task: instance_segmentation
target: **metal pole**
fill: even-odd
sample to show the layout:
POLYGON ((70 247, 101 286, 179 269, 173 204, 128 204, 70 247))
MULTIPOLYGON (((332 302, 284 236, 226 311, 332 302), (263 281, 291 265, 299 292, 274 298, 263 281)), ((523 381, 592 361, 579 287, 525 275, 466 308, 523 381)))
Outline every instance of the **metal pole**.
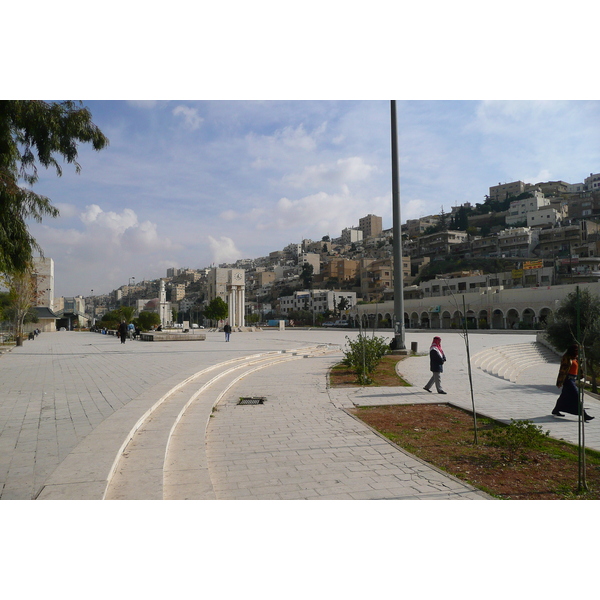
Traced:
POLYGON ((478 442, 478 432, 476 411, 475 407, 473 387, 471 366, 470 359, 470 350, 468 336, 468 328, 466 308, 466 304, 465 295, 463 295, 463 304, 464 326, 465 339, 467 358, 468 372, 471 396, 473 413, 474 433, 474 442, 477 446, 478 442))
POLYGON ((392 165, 392 197, 393 219, 393 231, 394 287, 394 326, 396 349, 405 351, 404 305, 403 296, 402 242, 401 229, 400 194, 399 189, 399 170, 397 129, 396 100, 391 100, 391 143, 392 165))

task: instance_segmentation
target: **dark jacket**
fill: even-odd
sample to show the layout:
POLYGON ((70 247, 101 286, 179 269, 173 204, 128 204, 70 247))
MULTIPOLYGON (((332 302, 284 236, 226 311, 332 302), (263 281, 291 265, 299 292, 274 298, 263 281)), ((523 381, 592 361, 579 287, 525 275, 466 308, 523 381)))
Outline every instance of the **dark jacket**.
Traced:
POLYGON ((440 356, 439 352, 432 348, 429 353, 430 357, 430 372, 443 372, 443 363, 446 361, 445 357, 440 356))

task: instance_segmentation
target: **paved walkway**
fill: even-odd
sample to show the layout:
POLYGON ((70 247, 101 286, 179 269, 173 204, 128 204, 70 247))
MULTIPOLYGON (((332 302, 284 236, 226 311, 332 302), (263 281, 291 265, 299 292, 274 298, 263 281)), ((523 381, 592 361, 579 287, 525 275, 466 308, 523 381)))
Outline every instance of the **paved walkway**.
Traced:
MULTIPOLYGON (((131 342, 121 345, 115 337, 88 333, 66 332, 46 333, 0 357, 0 499, 105 498, 107 481, 132 430, 149 411, 178 384, 215 364, 252 355, 281 352, 329 343, 329 353, 283 363, 247 374, 224 392, 208 422, 202 445, 206 455, 204 472, 210 475, 210 491, 205 485, 203 495, 166 495, 162 497, 273 499, 483 499, 487 496, 394 447, 343 410, 359 405, 445 400, 462 406, 471 407, 464 341, 458 333, 442 334, 443 344, 449 358, 443 383, 449 394, 443 397, 421 390, 428 377, 427 357, 412 357, 402 362, 402 373, 415 385, 411 388, 364 389, 328 389, 326 371, 342 357, 340 349, 351 332, 319 330, 289 330, 233 334, 229 344, 219 332, 208 332, 206 341, 180 342, 131 342), (264 405, 238 406, 240 396, 265 397, 264 405)), ((526 385, 513 384, 475 369, 473 375, 477 411, 500 419, 528 418, 550 430, 551 435, 577 441, 576 418, 559 419, 549 416, 558 392, 552 384, 557 371, 554 365, 533 369, 526 385)), ((533 341, 532 335, 472 334, 471 356, 491 346, 533 341)), ((586 425, 586 444, 600 450, 600 418, 586 425)), ((407 332, 407 345, 416 340, 422 353, 427 351, 432 334, 407 332)), ((599 402, 586 400, 589 413, 600 416, 599 402)), ((174 494, 187 488, 164 486, 174 494)))

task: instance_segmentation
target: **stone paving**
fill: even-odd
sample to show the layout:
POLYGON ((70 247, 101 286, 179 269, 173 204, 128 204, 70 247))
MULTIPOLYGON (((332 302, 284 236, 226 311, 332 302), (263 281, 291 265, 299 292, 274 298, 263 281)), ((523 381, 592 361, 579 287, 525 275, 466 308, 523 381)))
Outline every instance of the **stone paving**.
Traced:
MULTIPOLYGON (((216 499, 483 499, 488 496, 402 452, 343 410, 359 405, 443 401, 471 408, 464 340, 459 333, 441 333, 448 360, 443 378, 447 396, 430 395, 421 388, 429 377, 427 356, 410 357, 401 363, 401 372, 415 387, 375 389, 362 388, 328 389, 326 371, 340 359, 341 353, 299 360, 262 370, 242 379, 220 403, 206 431, 206 451, 216 499), (261 406, 238 406, 236 400, 242 395, 262 395, 268 400, 261 406)), ((176 384, 211 364, 255 353, 306 347, 317 343, 344 344, 346 336, 357 333, 326 330, 288 330, 232 334, 231 343, 225 343, 223 333, 208 331, 206 341, 178 342, 130 342, 122 346, 114 336, 72 332, 45 333, 0 357, 0 499, 41 499, 46 485, 74 475, 67 467, 81 462, 82 448, 95 455, 106 454, 106 465, 114 461, 114 449, 128 428, 127 419, 133 419, 176 384)), ((555 365, 539 365, 527 371, 527 385, 515 384, 473 369, 476 408, 481 413, 501 419, 528 418, 551 431, 551 435, 577 442, 577 418, 556 419, 549 414, 557 396, 555 365)), ((471 356, 492 346, 534 341, 532 334, 470 334, 471 356)), ((600 418, 586 426, 586 445, 600 450, 600 418)), ((416 340, 421 353, 427 352, 432 334, 407 331, 407 345, 416 340)), ((586 398, 587 412, 600 417, 600 403, 586 398)), ((81 486, 94 484, 100 493, 106 482, 99 476, 81 482, 81 486)))

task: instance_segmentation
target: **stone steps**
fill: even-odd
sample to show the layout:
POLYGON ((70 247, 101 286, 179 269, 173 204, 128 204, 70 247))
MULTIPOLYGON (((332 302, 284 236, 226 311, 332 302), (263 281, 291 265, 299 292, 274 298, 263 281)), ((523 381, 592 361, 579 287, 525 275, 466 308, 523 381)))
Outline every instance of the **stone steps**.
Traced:
POLYGON ((472 365, 494 376, 516 383, 520 375, 528 369, 537 365, 551 363, 560 364, 560 358, 552 350, 537 342, 530 342, 486 349, 472 358, 472 365))

